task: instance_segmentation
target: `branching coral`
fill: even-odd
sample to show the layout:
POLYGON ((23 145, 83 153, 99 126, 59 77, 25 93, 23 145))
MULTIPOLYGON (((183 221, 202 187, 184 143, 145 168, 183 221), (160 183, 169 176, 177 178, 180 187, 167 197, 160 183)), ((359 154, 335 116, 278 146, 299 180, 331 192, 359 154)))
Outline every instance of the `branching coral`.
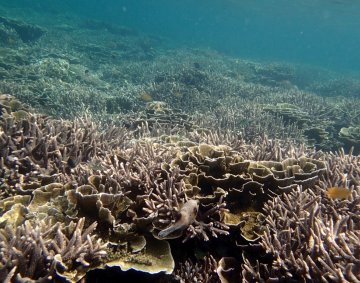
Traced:
POLYGON ((91 268, 97 266, 106 255, 106 246, 100 240, 96 240, 96 236, 92 234, 96 227, 96 222, 84 229, 85 218, 81 218, 76 224, 72 222, 67 228, 62 228, 60 223, 51 227, 45 221, 41 221, 32 223, 28 221, 14 230, 9 226, 0 230, 0 281, 13 278, 16 282, 22 282, 22 280, 30 279, 42 281, 54 279, 57 277, 63 277, 69 280, 75 280, 80 278, 91 268))
MULTIPOLYGON (((72 122, 64 120, 59 121, 46 116, 26 112, 28 117, 17 119, 11 107, 7 107, 4 115, 0 117, 0 161, 1 178, 3 188, 1 195, 5 197, 17 194, 31 194, 32 190, 46 184, 56 181, 64 182, 75 181, 83 184, 89 175, 88 167, 84 170, 80 163, 91 161, 94 157, 103 158, 110 149, 117 146, 126 143, 126 131, 123 127, 120 131, 111 126, 105 131, 101 132, 90 118, 79 119, 72 122)), ((10 100, 9 104, 17 100, 10 100)))
POLYGON ((359 158, 343 152, 326 154, 304 146, 297 146, 290 141, 270 139, 264 136, 249 144, 240 136, 226 131, 214 132, 192 125, 193 121, 179 112, 172 122, 169 108, 161 109, 161 104, 148 109, 143 120, 122 121, 108 125, 95 123, 90 117, 73 121, 59 120, 32 113, 16 101, 11 103, 7 99, 2 109, 0 147, 2 188, 0 203, 1 256, 6 260, 1 263, 1 279, 28 278, 33 280, 60 277, 69 280, 79 280, 89 269, 117 266, 124 270, 133 269, 151 273, 164 272, 170 274, 179 260, 186 263, 176 272, 179 280, 201 280, 216 281, 214 260, 220 260, 218 275, 221 280, 240 277, 241 262, 244 280, 289 279, 350 279, 358 277, 357 244, 358 230, 359 158), (326 192, 327 186, 349 186, 351 195, 347 200, 339 201, 327 198, 326 192), (208 263, 193 262, 197 252, 191 249, 195 244, 201 252, 210 253, 208 263), (266 255, 266 259, 249 256, 253 247, 261 248, 266 255), (27 259, 38 258, 37 269, 27 259), (16 115, 15 109, 24 111, 27 115, 16 115), (176 245, 182 245, 179 254, 173 249, 176 245))
POLYGON ((360 235, 359 218, 359 191, 354 192, 354 198, 348 202, 347 207, 351 208, 351 211, 334 209, 334 213, 328 213, 327 204, 322 202, 319 196, 320 190, 314 192, 309 190, 303 191, 299 188, 283 198, 277 197, 265 206, 265 212, 269 215, 266 219, 268 224, 267 229, 262 238, 261 244, 267 253, 271 254, 272 260, 270 264, 258 264, 256 269, 246 259, 243 269, 243 276, 249 282, 255 280, 264 281, 270 278, 277 278, 283 280, 293 280, 297 281, 310 280, 330 282, 338 282, 346 280, 352 282, 360 280, 360 263, 358 254, 360 249, 359 240, 360 235))
MULTIPOLYGON (((211 51, 185 49, 167 50, 152 48, 162 39, 148 39, 115 26, 95 23, 103 32, 93 31, 88 25, 76 30, 69 26, 58 26, 34 45, 23 44, 21 49, 4 47, 2 56, 0 89, 16 95, 18 99, 57 117, 68 118, 79 117, 71 121, 37 114, 13 97, 0 94, 0 280, 11 281, 53 279, 78 280, 90 269, 111 266, 151 273, 163 272, 167 279, 177 264, 176 279, 186 282, 238 282, 242 262, 244 281, 304 279, 310 281, 321 279, 355 281, 358 277, 359 184, 359 157, 337 153, 324 153, 300 144, 313 139, 323 148, 338 148, 338 131, 347 139, 357 140, 358 103, 347 96, 340 105, 301 90, 292 83, 302 79, 297 77, 296 68, 281 64, 262 64, 226 57, 211 51), (349 189, 349 196, 346 200, 328 199, 326 189, 334 186, 349 189), (153 102, 147 104, 140 96, 147 93, 153 102), (67 38, 66 50, 62 49, 64 34, 67 38), (194 260, 209 253, 205 260, 194 260), (263 252, 251 254, 253 248, 263 252)), ((5 33, 5 41, 18 31, 0 27, 5 33)), ((19 25, 0 18, 4 25, 19 25)))
POLYGON ((176 279, 181 283, 188 283, 193 282, 200 283, 213 283, 218 282, 218 278, 216 273, 217 263, 215 259, 211 255, 205 257, 194 264, 191 260, 186 261, 180 264, 176 270, 174 271, 176 279))

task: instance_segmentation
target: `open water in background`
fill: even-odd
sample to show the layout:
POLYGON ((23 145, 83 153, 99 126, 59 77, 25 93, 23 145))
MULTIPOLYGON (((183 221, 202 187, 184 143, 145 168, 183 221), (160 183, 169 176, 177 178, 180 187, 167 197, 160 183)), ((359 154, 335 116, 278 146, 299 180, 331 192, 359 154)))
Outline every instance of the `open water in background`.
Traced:
POLYGON ((229 55, 260 60, 272 60, 299 63, 318 66, 341 72, 360 72, 360 1, 356 0, 60 0, 47 1, 41 0, 1 0, 0 3, 14 7, 26 7, 43 11, 44 21, 51 20, 53 14, 66 13, 75 13, 80 17, 101 20, 111 23, 129 26, 144 32, 169 38, 173 45, 194 47, 195 46, 212 48, 229 55))
MULTIPOLYGON (((254 85, 268 89, 274 84, 284 91, 273 92, 281 97, 274 101, 274 108, 268 108, 269 113, 280 111, 281 107, 298 110, 301 115, 294 123, 310 123, 307 136, 316 145, 321 144, 327 150, 337 150, 339 133, 345 129, 344 146, 346 153, 356 143, 354 154, 359 154, 360 150, 358 143, 360 125, 359 102, 360 92, 360 58, 360 0, 0 0, 0 15, 40 26, 45 28, 58 25, 60 20, 64 27, 47 42, 39 48, 47 56, 29 60, 28 66, 22 66, 19 59, 19 70, 25 70, 24 75, 13 66, 9 65, 20 78, 7 78, 11 86, 28 88, 20 83, 26 82, 26 70, 42 70, 46 77, 42 80, 33 74, 29 81, 34 88, 33 92, 16 93, 31 98, 32 103, 37 98, 41 98, 37 106, 44 107, 48 105, 59 107, 51 98, 60 93, 66 99, 57 101, 65 101, 76 102, 77 95, 82 89, 90 102, 91 110, 96 114, 96 100, 107 99, 103 104, 110 115, 121 113, 125 108, 129 111, 145 104, 153 99, 147 91, 148 82, 137 81, 137 74, 129 73, 129 84, 127 77, 121 73, 129 63, 133 58, 115 57, 111 65, 105 55, 111 54, 111 47, 102 45, 105 41, 99 36, 100 43, 96 46, 89 37, 89 46, 86 50, 87 41, 81 32, 70 35, 82 44, 72 46, 72 52, 66 53, 67 44, 66 37, 72 30, 65 25, 70 25, 76 32, 81 31, 81 24, 75 24, 74 17, 81 23, 88 21, 132 28, 142 34, 147 34, 166 39, 164 42, 172 48, 198 48, 214 50, 226 55, 244 59, 249 59, 259 62, 279 62, 302 65, 313 69, 329 70, 334 72, 324 72, 324 76, 336 73, 341 79, 342 75, 357 78, 347 91, 345 87, 348 81, 328 86, 325 81, 322 94, 328 92, 333 86, 335 103, 329 97, 324 107, 313 108, 323 111, 313 116, 311 111, 302 111, 308 109, 298 109, 292 100, 298 93, 304 95, 305 99, 311 95, 304 92, 308 84, 297 84, 302 79, 297 77, 290 81, 281 78, 277 81, 265 75, 257 81, 255 77, 243 78, 245 92, 249 89, 254 79, 254 85), (91 52, 87 56, 71 57, 76 52, 91 51, 98 50, 101 57, 98 62, 91 56, 91 52), (56 71, 61 69, 61 62, 65 65, 64 69, 74 71, 74 78, 67 77, 64 71, 64 82, 60 75, 56 78, 56 71), (58 34, 64 35, 61 41, 55 42, 53 48, 51 40, 58 34), (346 100, 339 99, 341 89, 345 89, 346 100), (287 90, 291 96, 283 103, 276 103, 286 96, 287 90), (127 101, 122 95, 121 91, 132 95, 127 101), (326 105, 333 106, 328 116, 326 105), (53 74, 50 62, 56 69, 53 74), (69 63, 69 58, 73 59, 76 63, 69 63), (337 121, 332 121, 338 113, 337 121), (350 121, 342 121, 345 116, 350 121), (330 138, 334 138, 334 146, 330 138), (356 140, 351 140, 353 134, 356 140), (86 62, 81 62, 82 57, 86 62), (114 66, 113 70, 107 70, 114 66), (34 100, 30 94, 34 94, 34 100), (115 85, 110 87, 111 82, 115 85), (338 102, 339 108, 335 107, 338 102)), ((153 92, 160 97, 171 97, 180 106, 182 101, 191 96, 192 92, 183 92, 186 88, 180 88, 187 85, 189 89, 204 85, 211 81, 208 70, 202 71, 202 63, 193 62, 190 67, 185 65, 184 72, 180 72, 176 78, 184 79, 178 86, 180 91, 173 90, 166 92, 160 87, 172 81, 160 76, 162 69, 159 76, 154 76, 158 81, 159 93, 153 92)), ((86 282, 118 282, 119 278, 113 279, 112 276, 148 276, 148 274, 132 271, 113 275, 97 270, 87 278, 86 282)), ((223 96, 225 86, 208 93, 203 88, 194 94, 206 94, 204 101, 215 101, 205 105, 220 106, 224 98, 228 99, 232 93, 223 96)), ((134 70, 145 69, 151 71, 151 56, 133 65, 134 70), (149 68, 143 67, 149 62, 149 68)), ((235 117, 244 120, 244 124, 250 130, 260 126, 248 123, 253 117, 240 114, 235 117)), ((36 43, 28 48, 18 48, 19 53, 25 50, 23 56, 32 55, 33 50, 42 55, 36 48, 31 49, 36 43)), ((228 100, 230 115, 224 118, 225 125, 232 112, 238 115, 238 109, 233 109, 239 104, 231 105, 231 100, 228 100)), ((232 255, 238 251, 220 247, 215 253, 232 255)), ((175 259, 181 258, 182 246, 174 251, 175 259)), ((214 116, 219 115, 219 121, 225 108, 221 108, 218 113, 213 108, 214 116)), ((66 115, 70 106, 62 104, 60 108, 66 115)), ((69 168, 75 167, 72 160, 70 155, 67 162, 69 168)), ((92 34, 104 33, 104 29, 93 29, 92 34)), ((244 102, 256 103, 256 97, 251 102, 249 93, 244 102)), ((261 92, 258 99, 270 96, 271 92, 265 94, 261 92)), ((308 72, 302 81, 317 74, 308 72)), ((93 162, 85 168, 96 168, 98 163, 93 162)), ((133 124, 126 124, 132 132, 134 124, 138 128, 135 120, 133 124)), ((227 78, 225 73, 220 83, 226 84, 227 78)), ((206 247, 216 247, 218 242, 214 242, 206 247)), ((243 89, 239 89, 234 95, 241 95, 243 89)), ((218 54, 215 52, 207 52, 202 58, 210 54, 218 54)), ((237 82, 238 78, 234 76, 229 79, 237 82)), ((293 123, 291 119, 283 126, 293 123)), ((315 99, 303 105, 310 105, 315 99)), ((140 54, 147 53, 134 49, 140 54)), ((137 45, 138 41, 128 41, 137 45)), ((134 279, 130 282, 143 282, 134 279)), ((244 113, 253 113, 245 109, 244 113)), ((194 249, 192 245, 185 249, 194 249)), ((18 57, 9 55, 10 59, 18 57)), ((99 162, 99 170, 103 170, 99 162)), ((267 112, 261 109, 261 114, 267 112)), ((198 100, 194 99, 194 106, 198 100)), ((262 102, 268 102, 263 98, 262 102)), ((180 242, 174 242, 173 246, 180 242)), ((237 85, 233 84, 235 90, 237 85)))

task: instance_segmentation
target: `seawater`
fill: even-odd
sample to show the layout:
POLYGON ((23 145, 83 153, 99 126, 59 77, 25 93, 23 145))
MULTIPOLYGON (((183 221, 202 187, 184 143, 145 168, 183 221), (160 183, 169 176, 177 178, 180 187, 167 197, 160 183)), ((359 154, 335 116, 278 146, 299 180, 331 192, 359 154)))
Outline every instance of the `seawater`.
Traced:
POLYGON ((133 27, 141 31, 166 37, 171 39, 174 46, 205 47, 215 49, 226 54, 256 59, 292 62, 319 66, 338 71, 345 71, 355 72, 360 71, 360 1, 352 0, 304 0, 300 1, 286 0, 153 0, 79 0, 75 1, 67 0, 62 1, 8 0, 1 0, 0 3, 6 6, 17 7, 20 14, 22 8, 42 11, 43 18, 36 21, 50 22, 55 14, 75 14, 80 17, 133 27))

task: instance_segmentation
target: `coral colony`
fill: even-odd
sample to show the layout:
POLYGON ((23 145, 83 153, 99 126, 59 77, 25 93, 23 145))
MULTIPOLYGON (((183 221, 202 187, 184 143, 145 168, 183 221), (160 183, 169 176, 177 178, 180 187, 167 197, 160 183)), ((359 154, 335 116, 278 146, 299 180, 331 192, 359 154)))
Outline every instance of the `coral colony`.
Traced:
POLYGON ((120 278, 140 278, 155 282, 360 282, 360 173, 358 104, 345 98, 337 105, 329 98, 312 93, 327 88, 312 81, 305 92, 295 85, 297 74, 294 68, 277 64, 261 65, 255 62, 234 60, 209 51, 185 50, 170 51, 170 57, 150 39, 126 29, 112 27, 110 34, 95 32, 90 24, 82 25, 89 39, 86 44, 80 43, 83 35, 62 27, 55 28, 58 34, 66 33, 69 39, 68 49, 63 50, 56 36, 36 27, 0 17, 6 39, 3 44, 22 46, 18 54, 8 51, 1 63, 0 102, 0 282, 95 282, 101 276, 114 282, 120 278), (58 42, 59 57, 47 45, 58 42), (100 63, 95 68, 90 55, 98 58, 100 63), (112 55, 105 42, 114 42, 112 55), (20 60, 23 64, 15 69, 14 62, 20 60), (28 57, 29 53, 38 55, 37 59, 28 57), (26 29, 34 36, 27 38, 26 29))
POLYGON ((360 203, 359 190, 360 158, 341 151, 335 154, 298 149, 290 145, 285 147, 264 139, 253 145, 244 143, 236 150, 226 145, 197 144, 188 140, 162 141, 149 136, 149 125, 144 122, 142 128, 132 131, 124 127, 109 126, 105 130, 89 119, 59 120, 35 113, 9 95, 1 95, 1 207, 0 230, 1 280, 5 282, 33 280, 49 280, 78 281, 91 270, 117 266, 124 270, 133 269, 151 274, 159 273, 170 280, 185 282, 231 282, 235 277, 248 282, 274 280, 356 281, 359 277, 359 258, 360 244, 359 217, 360 203), (346 171, 347 198, 331 196, 328 189, 343 185, 346 171), (171 252, 180 245, 182 251, 171 252), (18 118, 19 110, 24 113, 18 118))

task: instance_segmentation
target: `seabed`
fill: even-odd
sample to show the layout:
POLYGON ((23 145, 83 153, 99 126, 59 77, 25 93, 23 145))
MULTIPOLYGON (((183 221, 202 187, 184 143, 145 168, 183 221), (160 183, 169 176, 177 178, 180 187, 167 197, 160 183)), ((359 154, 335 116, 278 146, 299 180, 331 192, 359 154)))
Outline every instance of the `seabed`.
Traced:
POLYGON ((360 93, 360 81, 319 69, 282 63, 264 63, 229 57, 212 50, 171 47, 167 39, 141 33, 129 28, 96 21, 70 21, 45 28, 0 16, 0 234, 0 282, 116 282, 308 282, 360 282, 360 100, 351 93, 360 93))

